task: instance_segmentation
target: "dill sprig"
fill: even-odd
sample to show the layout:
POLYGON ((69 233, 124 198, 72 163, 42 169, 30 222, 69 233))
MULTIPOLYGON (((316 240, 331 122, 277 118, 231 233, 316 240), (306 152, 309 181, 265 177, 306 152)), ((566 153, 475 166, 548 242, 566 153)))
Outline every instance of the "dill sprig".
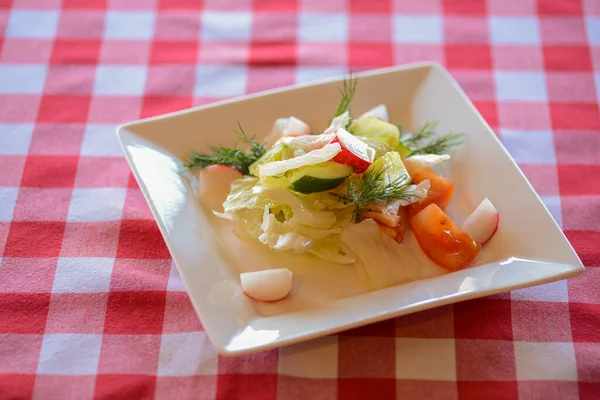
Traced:
POLYGON ((426 140, 435 135, 435 129, 437 128, 438 122, 427 122, 414 133, 408 134, 401 138, 402 143, 407 146, 410 147, 418 146, 422 141, 426 140))
POLYGON ((191 153, 189 158, 185 163, 185 167, 190 170, 202 169, 212 165, 220 164, 232 167, 239 171, 245 175, 249 175, 249 167, 266 152, 264 145, 257 142, 253 137, 249 137, 244 131, 239 122, 238 123, 239 131, 235 131, 241 141, 247 144, 249 148, 247 152, 235 144, 234 147, 212 146, 210 148, 213 154, 203 154, 195 152, 191 153))
POLYGON ((401 138, 401 142, 413 151, 410 155, 425 154, 435 154, 439 155, 451 153, 455 148, 464 143, 464 134, 460 133, 450 133, 436 138, 436 129, 439 122, 427 122, 414 133, 405 135, 401 138))
POLYGON ((334 117, 339 116, 350 110, 350 106, 352 101, 355 94, 356 89, 357 79, 350 75, 350 79, 344 79, 342 88, 340 90, 341 99, 334 117))
POLYGON ((417 196, 412 191, 408 189, 408 183, 409 179, 408 175, 404 173, 398 176, 392 181, 388 183, 384 182, 386 168, 383 167, 373 172, 351 177, 347 181, 346 194, 335 194, 346 204, 354 203, 355 207, 353 212, 353 216, 356 223, 361 221, 364 213, 368 211, 373 202, 378 201, 386 201, 395 199, 412 200, 417 196))

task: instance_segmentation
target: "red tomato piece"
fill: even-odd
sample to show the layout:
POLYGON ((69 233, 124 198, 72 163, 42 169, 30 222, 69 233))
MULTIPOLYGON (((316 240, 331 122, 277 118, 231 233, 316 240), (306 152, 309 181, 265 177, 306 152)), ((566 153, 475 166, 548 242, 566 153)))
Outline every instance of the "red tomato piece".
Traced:
POLYGON ((437 204, 443 211, 451 199, 453 194, 454 185, 451 181, 436 173, 429 168, 425 168, 413 176, 414 184, 418 184, 425 180, 430 180, 430 188, 425 199, 405 207, 408 218, 410 218, 431 204, 437 204))
POLYGON ((474 239, 465 232, 447 216, 437 204, 432 203, 410 219, 409 223, 421 248, 428 257, 438 265, 451 272, 459 270, 470 264, 475 258, 480 250, 481 246, 474 241, 474 239))

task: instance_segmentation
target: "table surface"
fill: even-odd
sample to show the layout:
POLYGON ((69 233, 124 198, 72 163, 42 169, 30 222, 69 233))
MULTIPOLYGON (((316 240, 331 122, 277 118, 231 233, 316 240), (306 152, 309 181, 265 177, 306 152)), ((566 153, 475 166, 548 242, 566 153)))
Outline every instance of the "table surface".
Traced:
POLYGON ((355 0, 0 0, 0 399, 76 399, 154 398, 161 399, 395 399, 600 399, 600 223, 600 0, 393 0, 381 1, 355 0), (587 269, 581 277, 434 309, 286 348, 235 358, 219 357, 205 335, 155 223, 118 146, 114 132, 119 123, 252 92, 344 73, 423 60, 439 61, 449 69, 512 154, 574 246, 587 269))

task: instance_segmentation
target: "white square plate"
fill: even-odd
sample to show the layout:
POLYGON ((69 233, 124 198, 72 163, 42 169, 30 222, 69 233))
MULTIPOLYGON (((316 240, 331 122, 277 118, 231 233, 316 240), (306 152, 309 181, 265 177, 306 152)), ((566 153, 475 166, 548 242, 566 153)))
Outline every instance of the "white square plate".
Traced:
POLYGON ((447 212, 459 224, 483 198, 490 197, 500 213, 500 226, 496 235, 484 248, 474 267, 451 273, 443 273, 429 262, 426 279, 374 291, 367 290, 351 267, 327 263, 308 256, 273 252, 256 243, 243 242, 236 238, 227 224, 202 207, 196 198, 193 179, 180 171, 181 160, 191 150, 204 151, 211 145, 232 145, 236 138, 233 130, 240 121, 245 131, 261 140, 269 131, 277 117, 293 115, 309 123, 315 132, 324 130, 338 103, 341 78, 289 88, 284 88, 126 124, 119 127, 117 133, 127 159, 150 207, 210 339, 221 354, 235 355, 287 345, 390 318, 451 303, 563 279, 581 274, 584 269, 578 257, 549 213, 513 160, 449 73, 437 64, 424 63, 360 73, 353 109, 355 116, 380 103, 387 104, 392 121, 410 129, 432 120, 439 120, 438 130, 466 132, 467 140, 441 171, 455 183, 455 193, 447 212), (239 272, 286 266, 295 272, 294 290, 289 299, 273 304, 257 304, 243 295, 239 286, 239 272))

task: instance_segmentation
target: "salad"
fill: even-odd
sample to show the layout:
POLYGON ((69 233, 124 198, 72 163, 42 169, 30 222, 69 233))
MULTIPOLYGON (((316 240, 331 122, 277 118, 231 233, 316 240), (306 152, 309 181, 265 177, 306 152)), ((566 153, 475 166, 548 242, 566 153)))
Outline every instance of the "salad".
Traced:
MULTIPOLYGON (((212 210, 216 216, 230 221, 233 230, 240 239, 257 241, 273 251, 307 253, 324 260, 342 264, 362 264, 375 287, 383 287, 396 282, 420 279, 419 267, 412 250, 403 244, 406 231, 411 230, 422 252, 436 264, 450 272, 465 268, 473 262, 482 247, 494 234, 498 225, 498 212, 486 198, 460 227, 444 211, 453 196, 454 184, 448 179, 435 172, 431 167, 449 160, 454 151, 464 142, 464 135, 459 133, 437 134, 437 123, 427 123, 412 132, 404 132, 402 126, 390 123, 386 106, 382 104, 359 116, 351 114, 351 105, 358 82, 352 77, 342 83, 340 104, 324 132, 314 132, 308 124, 293 116, 277 119, 264 144, 247 135, 239 124, 238 134, 245 147, 213 147, 210 153, 192 153, 186 163, 188 170, 197 171, 205 189, 200 195, 208 193, 217 185, 226 185, 227 196, 222 205, 222 210, 212 210)), ((271 299, 280 295, 261 295, 261 280, 246 276, 241 282, 253 282, 259 293, 251 297, 271 299)), ((291 287, 291 279, 286 269, 278 275, 270 270, 270 274, 291 287)))

